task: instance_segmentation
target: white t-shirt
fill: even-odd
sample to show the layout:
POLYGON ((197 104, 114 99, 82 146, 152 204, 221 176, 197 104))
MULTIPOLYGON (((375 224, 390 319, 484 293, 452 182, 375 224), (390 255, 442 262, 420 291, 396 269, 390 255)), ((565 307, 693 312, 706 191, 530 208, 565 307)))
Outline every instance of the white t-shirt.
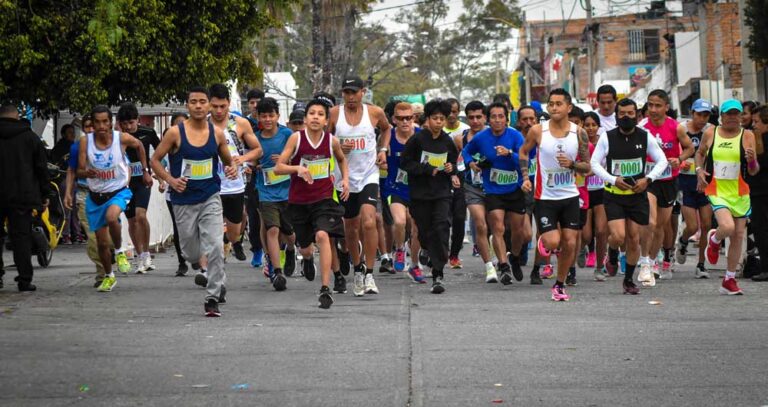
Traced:
POLYGON ((470 128, 469 125, 466 124, 460 121, 458 121, 458 127, 455 129, 450 129, 446 127, 443 129, 452 139, 456 136, 461 136, 463 133, 463 131, 470 128))
POLYGON ((611 113, 611 114, 607 116, 603 116, 599 111, 595 111, 600 119, 600 127, 598 130, 598 135, 601 135, 617 127, 615 113, 611 113))

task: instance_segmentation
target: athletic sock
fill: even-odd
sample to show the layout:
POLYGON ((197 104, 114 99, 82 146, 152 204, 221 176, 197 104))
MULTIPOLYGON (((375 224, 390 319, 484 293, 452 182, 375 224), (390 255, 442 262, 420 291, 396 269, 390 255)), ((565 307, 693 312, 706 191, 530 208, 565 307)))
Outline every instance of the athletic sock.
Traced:
POLYGON ((678 241, 684 249, 687 249, 689 242, 687 239, 683 239, 683 238, 682 234, 678 241))
POLYGON ((725 279, 727 280, 730 279, 734 279, 736 275, 736 273, 731 271, 726 271, 725 275, 725 279))
POLYGON ((664 248, 664 261, 667 262, 671 262, 672 256, 674 252, 674 248, 664 248))
POLYGON ((337 277, 341 275, 341 272, 339 271, 333 271, 334 276, 337 277))
POLYGON ((366 267, 365 275, 366 273, 366 275, 371 274, 373 274, 373 269, 369 268, 366 267))
POLYGON ((532 269, 532 271, 538 272, 539 270, 543 265, 544 264, 535 264, 532 269))
POLYGON ((722 241, 723 240, 718 240, 717 237, 716 233, 713 233, 711 236, 710 241, 716 245, 719 245, 722 241))
POLYGON ((576 267, 575 266, 571 266, 568 271, 569 275, 575 275, 576 271, 576 267))
POLYGON ((633 276, 635 271, 636 265, 633 265, 627 264, 624 279, 627 282, 633 282, 633 276))
POLYGON ((595 252, 595 247, 596 245, 595 240, 594 238, 590 240, 587 246, 588 246, 588 251, 591 252, 595 252))
POLYGON ((619 251, 616 249, 609 247, 608 254, 609 262, 612 264, 618 264, 619 251))
POLYGON ((557 280, 555 284, 554 283, 554 287, 562 287, 566 284, 564 282, 557 280))

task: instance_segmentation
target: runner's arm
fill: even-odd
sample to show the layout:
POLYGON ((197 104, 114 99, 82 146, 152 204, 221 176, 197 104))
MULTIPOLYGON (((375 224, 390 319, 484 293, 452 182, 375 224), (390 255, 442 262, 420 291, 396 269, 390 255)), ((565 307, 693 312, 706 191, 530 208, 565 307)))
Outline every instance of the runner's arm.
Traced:
POLYGON ((709 150, 713 140, 714 132, 714 126, 711 126, 704 131, 701 139, 700 144, 695 154, 695 167, 697 175, 700 169, 704 171, 704 167, 709 150))
POLYGON ((519 151, 519 165, 523 178, 528 178, 529 160, 529 152, 538 145, 541 135, 541 126, 537 124, 530 128, 524 142, 519 151))
POLYGON ((155 150, 150 160, 150 164, 153 172, 158 178, 170 184, 173 178, 166 168, 161 162, 169 152, 175 149, 180 139, 178 127, 177 126, 173 126, 166 131, 158 146, 155 150))
POLYGON ((574 167, 575 171, 582 174, 587 174, 591 172, 590 160, 589 143, 588 136, 585 130, 579 128, 578 137, 578 155, 575 162, 574 167))
POLYGON ((748 130, 744 130, 744 135, 742 139, 743 146, 746 154, 747 164, 747 170, 749 175, 753 176, 757 174, 760 170, 760 168, 755 151, 755 136, 753 132, 748 130))
POLYGON ((341 199, 345 201, 348 199, 350 191, 349 188, 349 175, 348 162, 346 157, 342 149, 338 138, 334 137, 332 139, 332 147, 333 153, 340 170, 342 178, 342 188, 341 199))
POLYGON ((80 145, 78 153, 78 166, 76 174, 79 178, 88 178, 89 176, 87 169, 86 171, 87 155, 87 141, 88 137, 83 137, 79 141, 80 145))
POLYGON ((616 181, 618 177, 611 174, 603 167, 602 163, 605 159, 609 151, 607 136, 603 135, 598 140, 590 160, 592 172, 605 182, 615 185, 616 181))
POLYGON ((247 162, 253 162, 263 156, 263 150, 258 139, 255 135, 252 127, 249 121, 238 117, 236 120, 238 125, 238 129, 242 129, 241 139, 249 148, 251 150, 242 156, 242 161, 247 162))
POLYGON ((654 181, 660 178, 669 165, 668 161, 665 154, 652 135, 648 132, 647 136, 648 138, 647 143, 648 149, 647 153, 656 164, 651 172, 646 176, 650 181, 654 181))
POLYGON ((377 117, 376 126, 380 131, 380 136, 378 142, 378 149, 389 148, 391 135, 391 126, 384 113, 383 109, 377 107, 374 111, 377 117))
POLYGON ((222 163, 226 168, 232 165, 232 158, 229 152, 226 139, 223 132, 220 128, 214 126, 216 142, 219 156, 222 163))
POLYGON ((274 173, 278 175, 289 175, 298 172, 298 166, 293 166, 289 164, 296 150, 298 141, 299 133, 293 133, 288 139, 284 148, 279 158, 275 164, 274 173))
POLYGON ((682 151, 679 157, 679 161, 682 162, 693 156, 695 152, 695 148, 690 138, 687 133, 685 126, 681 125, 678 125, 677 130, 677 137, 682 148, 682 151))
POLYGON ((335 128, 339 115, 339 110, 340 106, 335 106, 330 109, 328 131, 329 133, 333 134, 337 133, 335 128))
POLYGON ((149 169, 147 161, 148 152, 144 148, 143 143, 133 136, 127 133, 120 133, 120 141, 124 148, 128 147, 137 150, 137 154, 142 166, 143 173, 146 173, 149 169))

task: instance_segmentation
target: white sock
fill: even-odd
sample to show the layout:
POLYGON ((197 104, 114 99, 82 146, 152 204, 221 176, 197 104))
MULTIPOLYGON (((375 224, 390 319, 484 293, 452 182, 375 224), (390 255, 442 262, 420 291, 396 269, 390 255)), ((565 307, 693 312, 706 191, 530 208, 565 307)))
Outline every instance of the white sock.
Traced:
POLYGON ((115 277, 114 271, 110 271, 107 275, 106 273, 106 277, 111 277, 111 278, 115 277))
POLYGON ((115 250, 115 254, 117 254, 125 252, 125 248, 124 250, 121 246, 121 248, 116 248, 115 250))
POLYGON ((725 279, 727 280, 730 279, 734 279, 736 275, 736 273, 731 271, 726 271, 725 275, 725 279))
POLYGON ((713 233, 710 238, 711 242, 717 245, 718 245, 723 241, 718 239, 716 233, 713 233))
POLYGON ((650 264, 650 260, 649 257, 645 256, 641 256, 640 261, 641 264, 650 264))
POLYGON ((486 262, 485 264, 486 270, 490 270, 490 269, 494 268, 494 267, 492 262, 486 262))

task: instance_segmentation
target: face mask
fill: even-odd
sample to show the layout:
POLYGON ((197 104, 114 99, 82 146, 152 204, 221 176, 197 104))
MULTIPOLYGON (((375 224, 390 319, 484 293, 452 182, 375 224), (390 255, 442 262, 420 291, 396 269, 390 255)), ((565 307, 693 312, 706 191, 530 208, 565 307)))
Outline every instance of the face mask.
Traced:
POLYGON ((617 120, 617 123, 618 127, 625 131, 629 131, 633 129, 636 125, 637 123, 635 118, 627 117, 622 117, 617 120))

